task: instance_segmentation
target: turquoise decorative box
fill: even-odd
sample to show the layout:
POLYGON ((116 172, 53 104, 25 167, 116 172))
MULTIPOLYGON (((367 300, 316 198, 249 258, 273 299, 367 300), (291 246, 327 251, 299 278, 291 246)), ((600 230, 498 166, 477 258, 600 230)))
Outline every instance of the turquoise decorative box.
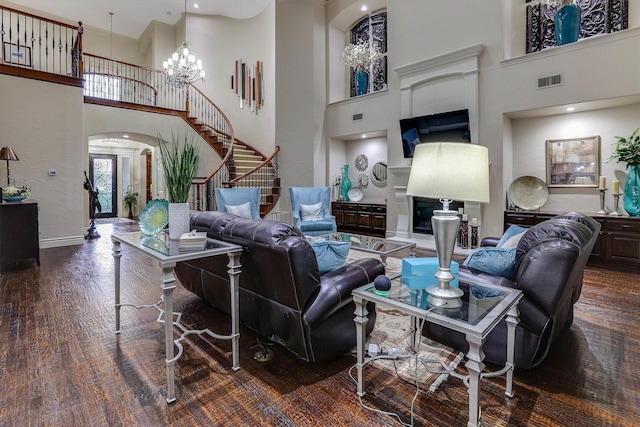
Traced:
MULTIPOLYGON (((403 258, 402 263, 402 281, 411 289, 424 289, 430 286, 438 284, 437 280, 434 276, 439 267, 438 259, 433 256, 428 258, 403 258)), ((453 260, 450 267, 455 279, 449 284, 453 287, 459 287, 458 273, 459 271, 459 264, 453 260)))

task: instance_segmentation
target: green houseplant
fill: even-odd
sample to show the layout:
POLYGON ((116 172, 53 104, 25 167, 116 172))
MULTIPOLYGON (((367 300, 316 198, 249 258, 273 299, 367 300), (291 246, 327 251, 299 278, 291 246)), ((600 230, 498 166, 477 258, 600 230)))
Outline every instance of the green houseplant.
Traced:
POLYGON ((173 240, 179 239, 182 234, 189 231, 189 206, 187 202, 192 183, 195 175, 199 159, 199 145, 194 142, 192 137, 185 136, 183 140, 172 133, 172 142, 169 146, 159 133, 158 140, 166 188, 170 199, 169 210, 169 237, 173 240))
POLYGON ((137 206, 139 193, 138 192, 134 192, 129 188, 123 198, 124 201, 129 210, 128 217, 129 219, 133 219, 133 208, 137 206))
POLYGON ((630 216, 640 216, 640 210, 640 134, 638 134, 640 128, 638 128, 628 137, 615 137, 619 139, 616 144, 614 153, 609 157, 607 161, 615 161, 626 164, 626 168, 629 170, 625 184, 623 196, 624 208, 630 216))

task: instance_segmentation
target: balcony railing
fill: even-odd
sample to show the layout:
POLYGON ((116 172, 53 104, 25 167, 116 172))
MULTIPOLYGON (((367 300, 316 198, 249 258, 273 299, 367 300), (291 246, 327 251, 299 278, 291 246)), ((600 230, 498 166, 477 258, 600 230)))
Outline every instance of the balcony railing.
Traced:
POLYGON ((1 46, 2 64, 20 68, 26 71, 38 71, 68 77, 74 77, 81 78, 82 40, 82 22, 77 26, 73 26, 13 9, 5 6, 0 6, 1 46))

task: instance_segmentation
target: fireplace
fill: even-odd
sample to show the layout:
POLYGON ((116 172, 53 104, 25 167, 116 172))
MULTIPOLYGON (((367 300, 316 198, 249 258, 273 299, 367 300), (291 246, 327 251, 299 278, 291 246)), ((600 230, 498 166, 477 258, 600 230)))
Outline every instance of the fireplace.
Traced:
MULTIPOLYGON (((433 235, 433 231, 431 222, 431 218, 434 210, 441 210, 443 207, 441 202, 437 199, 414 197, 413 199, 412 226, 413 233, 433 235)), ((459 208, 464 208, 464 202, 452 201, 449 206, 450 210, 458 211, 459 208)))
MULTIPOLYGON (((471 46, 413 63, 394 68, 400 80, 401 119, 433 114, 446 111, 468 110, 471 143, 478 143, 479 136, 478 123, 479 93, 479 57, 484 48, 483 44, 476 44, 471 46)), ((410 173, 411 160, 403 158, 400 164, 391 164, 388 168, 393 177, 397 218, 395 236, 402 238, 414 238, 426 241, 433 241, 430 219, 433 214, 433 210, 442 209, 442 204, 436 200, 423 204, 420 199, 407 196, 406 189, 410 173)), ((449 209, 456 210, 463 205, 469 218, 475 217, 481 222, 480 203, 468 202, 464 204, 453 204, 449 209)))

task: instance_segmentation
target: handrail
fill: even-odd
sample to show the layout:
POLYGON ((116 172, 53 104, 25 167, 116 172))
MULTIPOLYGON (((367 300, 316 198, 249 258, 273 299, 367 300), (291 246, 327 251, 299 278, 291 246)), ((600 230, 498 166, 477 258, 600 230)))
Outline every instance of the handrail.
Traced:
POLYGON ((221 170, 224 165, 228 165, 231 162, 235 140, 235 132, 228 118, 220 108, 195 86, 190 85, 189 90, 189 99, 190 99, 188 115, 197 119, 208 129, 216 133, 219 138, 222 137, 223 146, 226 150, 226 153, 217 169, 215 170, 201 182, 197 184, 207 184, 221 170))
POLYGON ((1 41, 0 46, 2 50, 2 65, 15 67, 24 70, 25 74, 29 75, 36 71, 49 73, 63 76, 82 78, 80 69, 82 50, 82 21, 75 26, 4 6, 0 6, 1 41), (9 53, 8 57, 4 55, 7 51, 9 53))

